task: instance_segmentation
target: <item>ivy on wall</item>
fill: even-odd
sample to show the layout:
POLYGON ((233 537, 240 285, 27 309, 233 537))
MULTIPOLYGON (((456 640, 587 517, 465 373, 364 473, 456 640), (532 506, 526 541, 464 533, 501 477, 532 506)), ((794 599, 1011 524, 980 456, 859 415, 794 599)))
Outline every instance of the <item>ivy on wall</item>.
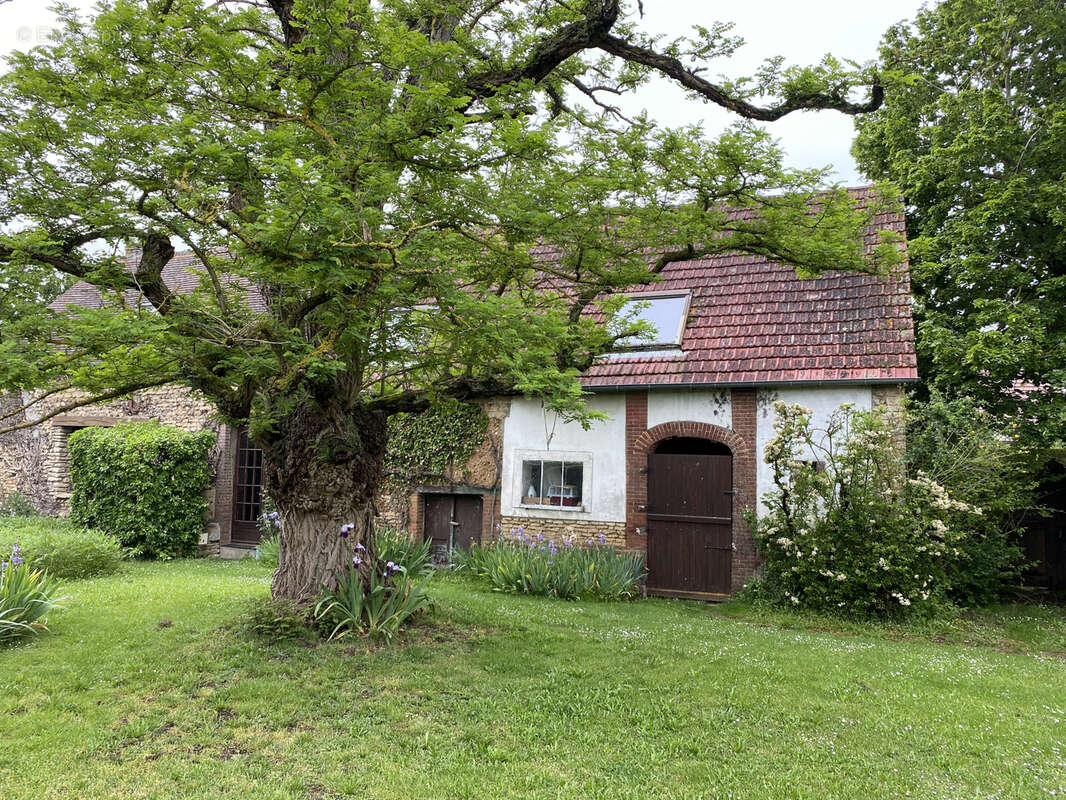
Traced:
POLYGON ((446 478, 452 467, 464 465, 483 440, 488 426, 488 417, 478 405, 454 401, 439 405, 419 414, 402 413, 391 416, 388 423, 388 443, 385 463, 387 488, 391 490, 408 489, 422 478, 446 478))

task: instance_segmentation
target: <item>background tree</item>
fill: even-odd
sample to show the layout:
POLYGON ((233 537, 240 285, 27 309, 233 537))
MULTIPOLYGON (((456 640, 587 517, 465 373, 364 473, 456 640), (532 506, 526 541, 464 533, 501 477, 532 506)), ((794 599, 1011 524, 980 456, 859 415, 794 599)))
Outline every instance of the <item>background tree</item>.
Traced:
MULTIPOLYGON (((634 326, 602 326, 622 304, 604 293, 648 280, 673 259, 729 250, 767 254, 813 275, 827 268, 866 268, 857 233, 874 211, 856 212, 842 192, 826 192, 814 207, 809 200, 823 173, 784 171, 774 141, 745 123, 710 141, 698 129, 666 130, 611 110, 609 98, 661 73, 749 120, 773 120, 797 109, 831 109, 850 114, 877 107, 882 90, 829 58, 815 68, 787 69, 772 60, 756 80, 717 85, 703 77, 704 63, 734 52, 727 25, 697 30, 694 39, 657 44, 626 21, 618 0, 507 2, 496 0, 270 0, 266 5, 192 0, 115 0, 87 24, 67 11, 55 42, 14 57, 0 85, 0 255, 7 266, 42 265, 98 286, 108 301, 102 309, 36 314, 19 322, 20 337, 0 343, 0 384, 49 392, 75 388, 81 404, 175 381, 199 390, 234 424, 247 424, 265 454, 267 487, 284 521, 274 595, 308 599, 347 565, 356 541, 372 548, 372 501, 381 478, 387 416, 424 408, 440 400, 516 392, 543 396, 555 411, 586 418, 577 372, 634 326), (175 294, 161 277, 177 243, 202 260, 199 285, 191 294, 175 294), (128 246, 139 249, 139 264, 127 270, 117 256, 128 246), (726 206, 761 206, 757 218, 738 219, 726 206), (347 540, 337 536, 341 523, 355 523, 347 540)), ((889 261, 896 246, 888 241, 878 253, 889 261)))
POLYGON ((886 103, 876 113, 858 119, 854 156, 870 177, 894 180, 904 193, 918 328, 918 350, 922 376, 951 396, 971 396, 989 411, 1016 415, 1043 442, 1062 440, 1066 378, 1066 94, 1066 6, 1057 0, 946 0, 920 12, 914 22, 897 25, 886 34, 881 51, 886 103), (1026 394, 1009 391, 1019 381, 1039 388, 1026 394))

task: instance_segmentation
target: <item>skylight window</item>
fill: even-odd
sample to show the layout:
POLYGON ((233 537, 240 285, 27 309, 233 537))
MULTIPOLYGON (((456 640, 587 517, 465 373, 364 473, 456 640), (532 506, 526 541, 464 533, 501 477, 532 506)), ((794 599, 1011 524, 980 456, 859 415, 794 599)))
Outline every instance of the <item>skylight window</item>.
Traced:
POLYGON ((625 349, 646 349, 670 347, 680 347, 689 306, 690 296, 686 293, 675 294, 633 295, 621 310, 618 319, 627 322, 641 321, 647 323, 652 329, 649 336, 632 336, 618 341, 616 346, 625 349))

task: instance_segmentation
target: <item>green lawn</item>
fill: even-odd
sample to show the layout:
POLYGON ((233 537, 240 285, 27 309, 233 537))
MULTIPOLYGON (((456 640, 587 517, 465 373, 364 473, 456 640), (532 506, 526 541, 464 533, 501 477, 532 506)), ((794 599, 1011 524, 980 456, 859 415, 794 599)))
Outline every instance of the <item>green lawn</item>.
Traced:
POLYGON ((650 601, 626 604, 573 603, 497 595, 455 578, 437 578, 432 585, 438 610, 391 649, 358 640, 318 646, 265 644, 249 639, 233 621, 250 598, 268 593, 268 574, 255 563, 185 562, 128 565, 118 577, 69 583, 67 609, 54 617, 52 633, 17 649, 0 651, 0 795, 16 798, 335 798, 899 798, 1046 798, 1066 793, 1066 660, 1041 650, 1066 649, 1066 623, 1052 612, 1001 610, 980 620, 947 626, 949 641, 969 636, 995 647, 937 643, 918 637, 942 632, 853 626, 840 633, 819 632, 825 621, 684 602, 650 601))

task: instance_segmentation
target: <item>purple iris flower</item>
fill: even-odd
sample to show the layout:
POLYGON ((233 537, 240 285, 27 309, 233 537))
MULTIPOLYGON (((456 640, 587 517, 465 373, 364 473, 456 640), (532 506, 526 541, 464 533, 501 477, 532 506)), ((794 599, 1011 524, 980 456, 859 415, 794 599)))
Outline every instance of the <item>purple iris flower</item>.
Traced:
POLYGON ((340 530, 340 534, 341 538, 348 538, 350 532, 354 530, 354 523, 346 523, 341 526, 340 530))
POLYGON ((599 540, 601 545, 605 544, 606 540, 606 539, 605 535, 601 533, 599 536, 599 540))
POLYGON ((356 544, 354 548, 356 552, 365 553, 365 548, 363 544, 361 543, 356 543, 356 544))
POLYGON ((591 538, 587 543, 590 548, 595 546, 594 542, 591 538))
POLYGON ((550 549, 550 555, 554 556, 555 555, 557 554, 558 550, 554 545, 550 549))
POLYGON ((362 565, 362 560, 357 556, 353 556, 352 561, 353 567, 357 568, 362 565))

